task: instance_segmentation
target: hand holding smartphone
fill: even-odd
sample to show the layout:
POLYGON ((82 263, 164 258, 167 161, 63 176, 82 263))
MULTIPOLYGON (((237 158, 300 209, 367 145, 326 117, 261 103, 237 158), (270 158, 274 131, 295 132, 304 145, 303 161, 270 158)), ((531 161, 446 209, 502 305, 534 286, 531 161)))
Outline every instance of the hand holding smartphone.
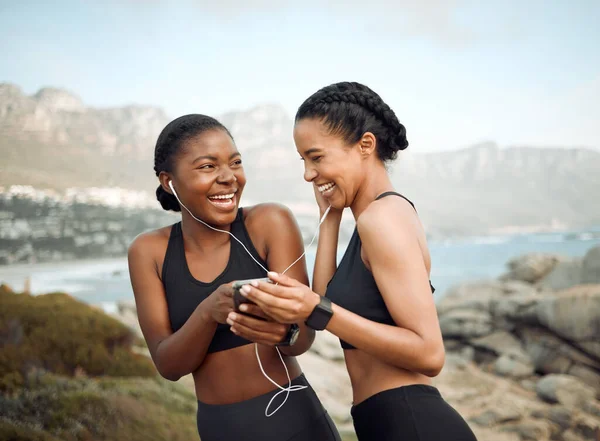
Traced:
POLYGON ((271 283, 274 283, 268 278, 258 278, 254 279, 249 279, 237 281, 234 281, 232 286, 233 292, 234 310, 239 313, 239 306, 244 303, 253 303, 245 297, 240 293, 240 288, 245 285, 249 285, 251 282, 256 281, 271 283))

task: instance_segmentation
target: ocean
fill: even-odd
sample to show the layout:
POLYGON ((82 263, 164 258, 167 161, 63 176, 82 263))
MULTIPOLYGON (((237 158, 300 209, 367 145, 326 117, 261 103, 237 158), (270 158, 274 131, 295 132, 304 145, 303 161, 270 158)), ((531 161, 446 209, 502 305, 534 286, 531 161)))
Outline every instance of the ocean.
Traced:
MULTIPOLYGON (((583 257, 589 249, 600 244, 600 227, 583 231, 478 237, 429 243, 432 260, 431 280, 436 289, 436 300, 441 299, 451 286, 465 281, 494 278, 506 271, 506 263, 511 258, 532 252, 551 253, 574 257, 583 257)), ((117 258, 35 264, 0 266, 0 283, 8 284, 14 291, 22 291, 28 277, 31 293, 38 294, 59 291, 68 293, 88 303, 101 306, 107 311, 114 311, 117 301, 134 299, 129 280, 126 257, 117 258)), ((310 275, 314 264, 315 246, 307 250, 307 262, 310 275)), ((344 250, 342 246, 339 251, 340 259, 344 250)))

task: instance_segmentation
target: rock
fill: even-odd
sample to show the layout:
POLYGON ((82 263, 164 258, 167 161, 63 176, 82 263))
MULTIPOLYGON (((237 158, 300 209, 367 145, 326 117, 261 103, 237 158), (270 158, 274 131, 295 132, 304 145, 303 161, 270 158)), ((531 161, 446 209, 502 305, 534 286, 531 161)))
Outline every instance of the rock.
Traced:
POLYGON ((520 420, 522 416, 520 412, 506 403, 508 405, 492 409, 489 409, 471 418, 472 422, 481 426, 492 426, 501 423, 520 420))
POLYGON ((442 315, 454 309, 470 309, 484 311, 488 311, 489 301, 494 298, 502 295, 502 284, 494 280, 489 281, 480 281, 463 283, 453 286, 443 298, 437 303, 436 307, 439 315, 442 315))
POLYGON ((530 378, 525 378, 520 380, 519 383, 523 388, 529 391, 535 392, 537 380, 534 380, 535 377, 528 377, 530 378))
POLYGON ((531 416, 535 418, 542 419, 546 419, 554 423, 562 430, 568 429, 571 425, 573 414, 572 410, 560 405, 556 405, 547 409, 542 409, 532 412, 531 416))
POLYGON ((539 324, 536 308, 540 295, 520 295, 504 298, 497 298, 490 301, 490 312, 497 327, 510 331, 514 330, 517 324, 522 323, 531 325, 535 325, 539 324))
POLYGON ((471 340, 470 344, 477 348, 485 349, 499 355, 506 353, 522 350, 521 342, 510 333, 505 331, 497 331, 488 335, 471 340))
POLYGON ((576 342, 577 346, 585 352, 593 357, 594 357, 599 360, 600 360, 600 342, 576 342))
POLYGON ((465 346, 460 352, 460 354, 464 360, 468 362, 472 362, 475 358, 475 351, 473 347, 469 346, 465 346))
POLYGON ((518 331, 522 339, 525 350, 530 356, 537 371, 544 373, 567 373, 575 375, 589 384, 594 387, 600 387, 600 363, 558 337, 540 328, 523 328, 518 331))
POLYGON ((444 341, 444 345, 446 352, 460 352, 465 347, 465 343, 463 341, 455 339, 449 338, 445 338, 444 341))
POLYGON ((566 406, 573 407, 581 406, 584 403, 595 399, 595 391, 580 381, 575 377, 568 375, 556 374, 552 374, 544 377, 538 381, 536 389, 537 395, 542 399, 552 403, 560 403, 566 406))
POLYGON ((569 429, 561 434, 561 437, 562 441, 590 441, 590 439, 585 439, 581 437, 573 430, 569 429))
POLYGON ((494 372, 499 375, 517 378, 531 376, 534 372, 534 368, 532 360, 527 354, 522 351, 515 353, 506 353, 501 355, 494 363, 494 372))
POLYGON ((481 281, 461 283, 452 287, 440 302, 436 306, 439 314, 441 315, 454 309, 469 309, 485 311, 489 311, 490 302, 494 299, 516 295, 535 295, 536 289, 529 284, 517 281, 509 281, 503 282, 495 280, 481 280, 481 281))
POLYGON ((558 262, 562 260, 561 256, 546 254, 532 253, 512 259, 507 264, 509 271, 508 273, 500 277, 500 280, 516 280, 531 283, 536 283, 553 269, 558 262))
POLYGON ((587 384, 595 389, 600 397, 600 372, 596 369, 592 369, 591 367, 581 364, 575 364, 568 370, 568 374, 576 377, 587 384))
POLYGON ((502 282, 502 289, 504 296, 522 295, 525 296, 530 295, 534 295, 539 292, 539 289, 526 282, 515 280, 508 280, 502 282))
POLYGON ((445 367, 451 367, 454 369, 462 370, 466 369, 470 362, 470 360, 465 359, 461 353, 452 352, 446 354, 445 367))
POLYGON ((475 435, 477 440, 482 441, 521 441, 520 437, 515 433, 504 432, 500 432, 496 429, 483 428, 479 426, 472 425, 472 429, 475 435))
POLYGON ((597 340, 600 336, 600 285, 585 285, 575 287, 540 299, 537 303, 536 310, 539 323, 548 328, 560 336, 574 342, 597 340))
POLYGON ((338 361, 343 361, 344 359, 343 349, 341 347, 339 339, 334 335, 328 332, 318 332, 316 335, 315 340, 310 350, 329 360, 338 361))
POLYGON ((518 434, 522 440, 538 441, 548 439, 554 434, 559 432, 558 428, 550 421, 538 420, 530 420, 528 421, 510 424, 503 426, 501 430, 505 431, 514 432, 518 434))
POLYGON ((580 415, 575 422, 574 432, 580 436, 584 439, 588 440, 592 440, 600 435, 600 421, 597 419, 587 415, 580 415))
POLYGON ((573 259, 560 262, 559 261, 552 270, 537 283, 540 288, 555 291, 566 289, 580 284, 582 280, 583 259, 573 259))
POLYGON ((590 249, 586 254, 583 260, 582 270, 581 277, 581 282, 584 284, 600 284, 600 246, 597 246, 590 249))
POLYGON ((457 309, 446 313, 440 317, 439 322, 443 336, 453 338, 465 338, 465 339, 482 336, 488 334, 493 331, 491 317, 487 312, 472 310, 467 310, 457 309))
POLYGON ((596 402, 587 402, 582 405, 582 410, 587 413, 600 419, 600 403, 596 402))

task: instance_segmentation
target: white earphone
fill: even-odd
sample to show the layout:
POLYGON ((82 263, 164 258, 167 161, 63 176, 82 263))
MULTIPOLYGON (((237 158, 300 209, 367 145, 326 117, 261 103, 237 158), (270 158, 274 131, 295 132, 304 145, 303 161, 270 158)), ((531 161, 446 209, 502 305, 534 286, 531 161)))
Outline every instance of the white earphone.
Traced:
MULTIPOLYGON (((258 363, 262 373, 270 382, 280 389, 270 400, 265 410, 265 415, 269 417, 276 413, 285 403, 289 396, 290 392, 305 389, 307 386, 296 385, 292 386, 288 369, 279 350, 279 348, 275 347, 277 352, 286 372, 288 382, 288 386, 284 388, 269 377, 264 370, 258 352, 258 346, 255 342, 255 351, 258 363), (272 412, 268 414, 268 410, 273 400, 280 394, 286 391, 286 396, 282 403, 272 412)), ((228 231, 218 229, 211 226, 194 215, 180 200, 174 188, 171 179, 168 184, 173 194, 179 203, 190 215, 194 219, 212 230, 229 234, 234 239, 241 245, 246 252, 264 271, 268 273, 268 269, 263 266, 250 252, 242 242, 234 235, 228 231)), ((320 220, 314 235, 307 248, 311 246, 317 236, 320 226, 323 222, 331 209, 331 206, 329 206, 320 220)), ((285 269, 281 274, 285 273, 305 255, 306 249, 301 256, 285 269)))

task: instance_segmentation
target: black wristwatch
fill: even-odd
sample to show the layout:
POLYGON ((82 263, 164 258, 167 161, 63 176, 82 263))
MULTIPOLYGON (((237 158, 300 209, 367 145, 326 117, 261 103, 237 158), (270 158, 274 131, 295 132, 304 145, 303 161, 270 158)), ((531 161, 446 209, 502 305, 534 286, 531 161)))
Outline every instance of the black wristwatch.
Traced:
POLYGON ((295 344, 300 334, 300 329, 298 325, 296 324, 291 324, 289 329, 288 332, 284 338, 282 342, 279 343, 275 346, 291 346, 295 344))
POLYGON ((315 330, 324 330, 326 327, 333 314, 331 304, 331 300, 325 296, 321 296, 319 304, 316 306, 305 322, 307 326, 315 330))

